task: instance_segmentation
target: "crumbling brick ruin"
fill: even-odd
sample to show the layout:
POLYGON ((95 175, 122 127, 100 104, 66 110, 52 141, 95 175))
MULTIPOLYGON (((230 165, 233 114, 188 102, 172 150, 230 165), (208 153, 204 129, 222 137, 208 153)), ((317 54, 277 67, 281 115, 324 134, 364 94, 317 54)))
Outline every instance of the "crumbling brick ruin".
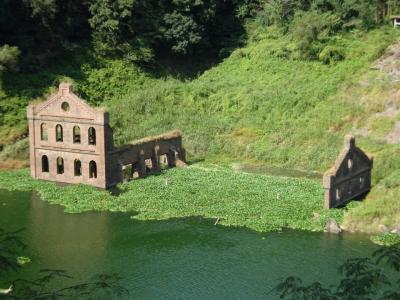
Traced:
POLYGON ((113 131, 109 124, 109 114, 102 109, 92 107, 73 93, 71 85, 67 83, 61 83, 58 92, 49 96, 45 102, 28 106, 27 113, 29 128, 30 158, 31 177, 65 183, 78 183, 87 184, 102 188, 108 188, 122 181, 124 166, 131 165, 132 177, 136 171, 139 177, 145 176, 149 167, 156 171, 160 170, 160 159, 162 155, 169 167, 174 166, 178 163, 183 165, 185 161, 185 151, 182 145, 182 139, 180 131, 175 131, 159 136, 145 138, 121 147, 114 147, 113 140, 113 131))
POLYGON ((355 137, 351 135, 347 135, 345 138, 344 147, 337 159, 333 167, 324 174, 323 181, 323 186, 325 190, 324 203, 324 207, 328 209, 338 207, 344 205, 349 201, 370 191, 371 187, 371 173, 373 165, 373 158, 369 156, 355 145, 355 137))

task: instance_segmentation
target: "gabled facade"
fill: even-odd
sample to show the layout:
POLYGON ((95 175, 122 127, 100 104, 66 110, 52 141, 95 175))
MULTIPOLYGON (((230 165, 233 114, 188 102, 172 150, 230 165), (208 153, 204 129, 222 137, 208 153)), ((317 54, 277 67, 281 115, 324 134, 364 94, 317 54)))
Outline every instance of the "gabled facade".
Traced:
POLYGON ((346 135, 344 143, 344 147, 337 159, 333 167, 324 174, 323 181, 323 186, 325 191, 324 202, 324 207, 328 209, 341 206, 353 199, 370 191, 371 187, 371 175, 373 164, 373 158, 365 153, 360 148, 356 147, 355 137, 351 135, 346 135))
POLYGON ((101 108, 93 108, 73 93, 71 85, 67 83, 61 83, 58 92, 50 95, 45 102, 28 106, 27 113, 29 128, 30 160, 31 176, 34 178, 59 182, 77 184, 87 184, 102 188, 108 188, 124 180, 124 171, 127 167, 131 168, 131 179, 137 172, 139 177, 145 176, 149 168, 156 171, 160 169, 160 160, 163 155, 169 166, 175 166, 177 161, 185 162, 185 151, 182 145, 182 139, 180 131, 175 131, 162 135, 143 139, 118 148, 113 146, 113 132, 109 124, 109 114, 101 108))
POLYGON ((35 178, 68 183, 86 183, 102 188, 108 188, 111 179, 107 174, 107 154, 112 148, 112 130, 109 126, 109 115, 104 110, 90 107, 87 103, 75 95, 70 84, 61 82, 58 92, 50 96, 45 102, 35 105, 30 105, 27 110, 29 130, 31 175, 35 178))

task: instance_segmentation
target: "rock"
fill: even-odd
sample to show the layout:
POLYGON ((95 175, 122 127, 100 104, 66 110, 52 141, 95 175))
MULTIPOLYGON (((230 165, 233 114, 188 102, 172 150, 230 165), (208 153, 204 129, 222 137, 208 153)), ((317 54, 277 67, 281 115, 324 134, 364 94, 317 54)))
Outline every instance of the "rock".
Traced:
POLYGON ((400 144, 400 122, 398 121, 397 121, 392 129, 385 138, 386 142, 389 144, 400 144))
POLYGON ((400 234, 400 225, 397 225, 391 232, 391 233, 400 234))
POLYGON ((327 223, 325 227, 325 231, 330 233, 337 234, 341 233, 342 231, 342 230, 336 220, 332 219, 330 219, 327 223))
POLYGON ((379 231, 382 233, 389 233, 390 231, 388 227, 386 225, 380 224, 378 227, 379 231))

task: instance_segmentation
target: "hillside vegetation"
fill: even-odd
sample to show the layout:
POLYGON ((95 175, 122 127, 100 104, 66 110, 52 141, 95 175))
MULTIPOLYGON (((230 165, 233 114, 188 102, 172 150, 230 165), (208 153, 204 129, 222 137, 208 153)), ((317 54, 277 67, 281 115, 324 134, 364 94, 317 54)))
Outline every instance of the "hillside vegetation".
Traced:
POLYGON ((368 25, 367 19, 359 18, 363 25, 359 26, 349 19, 325 11, 321 18, 317 10, 290 14, 291 26, 287 29, 269 15, 259 14, 256 18, 242 23, 246 38, 243 45, 230 48, 226 57, 206 70, 200 61, 204 56, 179 57, 164 64, 150 65, 133 63, 124 56, 100 56, 87 47, 82 47, 50 65, 33 73, 4 73, 2 82, 0 142, 5 148, 0 154, 4 167, 18 166, 27 154, 25 107, 30 101, 41 99, 52 91, 62 79, 73 81, 77 93, 90 103, 107 107, 110 112, 117 145, 133 139, 177 128, 183 131, 185 145, 192 160, 204 159, 222 164, 245 162, 322 172, 330 167, 342 147, 344 134, 355 133, 359 145, 375 157, 374 188, 364 203, 354 203, 345 215, 344 224, 349 230, 377 231, 380 224, 384 224, 391 229, 400 224, 400 209, 397 201, 400 194, 400 140, 398 136, 400 116, 397 109, 400 105, 399 82, 396 61, 397 49, 385 50, 398 41, 399 32, 388 26, 368 25), (387 60, 377 61, 384 54, 387 60), (262 25, 266 17, 268 22, 262 25))

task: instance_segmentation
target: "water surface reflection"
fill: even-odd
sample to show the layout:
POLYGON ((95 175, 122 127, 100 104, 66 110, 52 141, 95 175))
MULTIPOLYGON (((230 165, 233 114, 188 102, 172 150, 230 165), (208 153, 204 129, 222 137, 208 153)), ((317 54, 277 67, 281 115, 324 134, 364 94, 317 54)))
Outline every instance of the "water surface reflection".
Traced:
MULTIPOLYGON (((269 291, 283 278, 290 275, 300 276, 307 281, 318 280, 328 284, 337 282, 339 278, 337 267, 348 258, 367 256, 376 248, 364 235, 347 235, 337 236, 326 234, 295 231, 287 231, 279 233, 259 233, 245 229, 214 226, 214 220, 195 218, 176 219, 165 221, 142 221, 132 220, 129 214, 101 212, 93 212, 78 214, 65 214, 60 206, 50 205, 40 200, 35 193, 8 192, 0 190, 0 227, 10 230, 26 227, 23 237, 33 255, 33 261, 19 276, 33 276, 40 268, 52 268, 65 269, 75 276, 77 281, 84 280, 96 273, 117 273, 124 277, 123 285, 130 290, 132 298, 169 299, 185 298, 192 299, 269 299, 275 298, 269 291)), ((0 278, 1 287, 7 283, 10 278, 0 278)))

